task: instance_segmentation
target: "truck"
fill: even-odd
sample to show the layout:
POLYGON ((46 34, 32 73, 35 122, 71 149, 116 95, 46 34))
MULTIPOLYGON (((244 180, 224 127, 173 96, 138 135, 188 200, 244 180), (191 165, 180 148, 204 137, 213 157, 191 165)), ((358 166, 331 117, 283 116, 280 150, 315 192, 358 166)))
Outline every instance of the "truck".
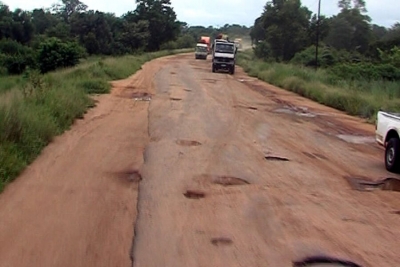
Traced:
POLYGON ((236 44, 237 49, 241 49, 242 47, 242 39, 240 38, 235 38, 234 40, 235 46, 236 44))
POLYGON ((376 129, 375 134, 377 143, 385 148, 385 164, 386 170, 390 172, 397 173, 400 171, 400 137, 400 113, 393 113, 380 110, 377 114, 376 125, 376 129))
POLYGON ((211 46, 210 37, 206 36, 201 36, 199 43, 203 43, 207 45, 207 48, 208 54, 211 54, 211 46))
POLYGON ((215 72, 219 70, 223 70, 228 71, 232 76, 235 72, 236 49, 236 48, 234 43, 223 39, 215 39, 213 44, 212 55, 212 72, 215 72))
POLYGON ((207 44, 203 43, 198 43, 196 44, 195 53, 195 59, 202 59, 206 60, 209 53, 207 44))

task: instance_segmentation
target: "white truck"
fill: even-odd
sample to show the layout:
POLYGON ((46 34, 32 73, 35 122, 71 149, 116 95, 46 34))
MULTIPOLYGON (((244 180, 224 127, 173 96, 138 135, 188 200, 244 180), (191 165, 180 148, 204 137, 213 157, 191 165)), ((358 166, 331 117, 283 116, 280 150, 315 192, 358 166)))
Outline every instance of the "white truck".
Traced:
POLYGON ((398 173, 400 170, 400 113, 393 113, 382 111, 377 112, 376 129, 376 142, 385 148, 385 165, 387 170, 391 172, 398 173))
POLYGON ((205 59, 206 61, 208 54, 208 48, 207 44, 203 43, 198 43, 196 44, 195 53, 195 59, 205 59))
POLYGON ((215 72, 222 69, 225 70, 229 71, 229 73, 233 75, 235 72, 235 68, 236 52, 237 50, 235 44, 226 40, 220 39, 216 39, 214 42, 212 50, 212 72, 215 72))

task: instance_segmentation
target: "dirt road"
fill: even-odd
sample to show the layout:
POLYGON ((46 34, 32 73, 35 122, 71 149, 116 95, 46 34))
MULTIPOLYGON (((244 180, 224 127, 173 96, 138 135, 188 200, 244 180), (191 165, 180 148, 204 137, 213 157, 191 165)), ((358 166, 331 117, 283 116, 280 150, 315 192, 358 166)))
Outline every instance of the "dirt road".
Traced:
POLYGON ((195 61, 193 55, 180 55, 156 60, 145 65, 141 71, 129 79, 115 82, 112 94, 99 97, 98 107, 92 110, 68 132, 57 138, 29 168, 0 195, 0 266, 89 266, 180 267, 291 266, 293 261, 309 256, 326 254, 352 260, 364 266, 400 266, 398 254, 400 227, 400 201, 398 192, 377 190, 366 192, 352 189, 349 177, 371 180, 397 176, 384 171, 383 150, 374 143, 374 126, 248 77, 239 69, 234 76, 210 72, 210 61, 195 61))

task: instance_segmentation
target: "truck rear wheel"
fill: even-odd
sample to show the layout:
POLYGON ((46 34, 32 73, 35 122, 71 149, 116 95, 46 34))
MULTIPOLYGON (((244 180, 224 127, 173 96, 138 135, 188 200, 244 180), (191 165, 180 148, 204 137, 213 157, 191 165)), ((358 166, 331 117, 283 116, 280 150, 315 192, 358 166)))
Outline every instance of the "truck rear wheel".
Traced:
POLYGON ((216 71, 215 65, 213 63, 212 68, 212 72, 215 73, 216 71))
POLYGON ((400 150, 400 140, 397 138, 391 138, 388 142, 386 146, 385 153, 385 165, 387 170, 395 173, 399 172, 400 166, 400 154, 399 156, 400 150))

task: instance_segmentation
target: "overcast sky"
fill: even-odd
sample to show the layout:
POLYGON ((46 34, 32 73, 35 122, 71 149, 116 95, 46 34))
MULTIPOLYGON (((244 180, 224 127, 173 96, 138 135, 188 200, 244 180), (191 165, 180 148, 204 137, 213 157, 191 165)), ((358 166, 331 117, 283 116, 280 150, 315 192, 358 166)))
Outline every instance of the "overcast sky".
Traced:
MULTIPOLYGON (((179 20, 187 22, 190 25, 217 26, 221 26, 227 23, 231 25, 235 23, 248 26, 253 25, 255 19, 260 15, 267 0, 171 0, 172 5, 178 16, 179 20)), ((389 27, 395 23, 400 21, 400 0, 366 0, 368 12, 374 23, 384 26, 389 27)), ((81 0, 92 9, 114 13, 118 16, 135 9, 135 0, 81 0)), ((56 0, 0 0, 12 9, 19 7, 25 10, 31 10, 35 8, 46 7, 50 7, 52 3, 58 2, 56 0)), ((321 14, 329 16, 338 13, 337 0, 321 0, 321 14)), ((302 0, 303 5, 307 6, 310 10, 316 13, 318 5, 318 0, 302 0)))

